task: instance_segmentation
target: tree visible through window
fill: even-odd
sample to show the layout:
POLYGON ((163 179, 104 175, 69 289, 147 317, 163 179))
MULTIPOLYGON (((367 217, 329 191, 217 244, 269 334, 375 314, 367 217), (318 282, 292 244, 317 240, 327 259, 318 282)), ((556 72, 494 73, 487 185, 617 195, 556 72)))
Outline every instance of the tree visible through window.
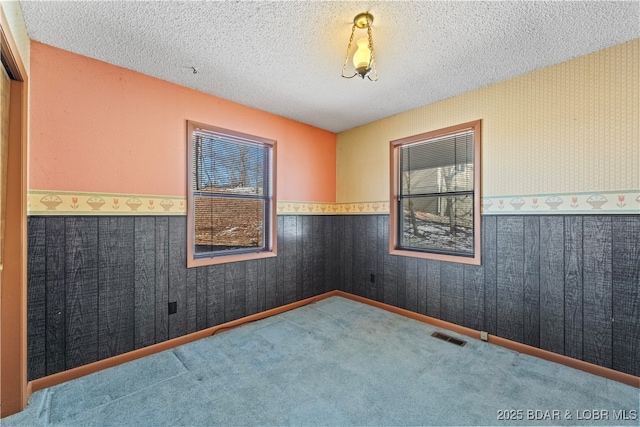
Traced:
MULTIPOLYGON (((272 195, 273 179, 273 141, 222 129, 194 124, 189 122, 189 173, 190 181, 189 202, 190 256, 192 261, 259 253, 272 251, 273 199, 272 195)), ((230 261, 229 257, 214 262, 230 261)))
POLYGON ((468 124, 453 127, 392 142, 394 163, 392 167, 392 217, 394 226, 392 240, 392 252, 402 251, 404 255, 472 263, 479 263, 479 195, 476 188, 479 175, 479 121, 468 124))

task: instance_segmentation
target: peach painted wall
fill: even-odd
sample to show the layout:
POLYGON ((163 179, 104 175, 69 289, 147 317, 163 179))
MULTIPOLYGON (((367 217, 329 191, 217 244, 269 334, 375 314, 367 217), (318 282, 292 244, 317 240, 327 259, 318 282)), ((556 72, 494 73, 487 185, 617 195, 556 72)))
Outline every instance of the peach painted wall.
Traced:
POLYGON ((271 139, 277 140, 277 191, 279 200, 326 202, 335 202, 336 176, 336 134, 122 68, 32 41, 31 47, 30 152, 30 189, 36 190, 186 196, 186 121, 191 120, 271 139))

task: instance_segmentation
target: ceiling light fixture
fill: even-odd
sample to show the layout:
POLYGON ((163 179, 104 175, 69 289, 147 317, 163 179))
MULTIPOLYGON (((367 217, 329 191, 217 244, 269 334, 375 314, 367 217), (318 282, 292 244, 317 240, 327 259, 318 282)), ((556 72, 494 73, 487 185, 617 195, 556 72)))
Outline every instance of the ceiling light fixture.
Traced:
POLYGON ((347 78, 352 78, 357 75, 363 79, 366 77, 372 81, 378 81, 378 76, 376 67, 371 27, 373 20, 373 15, 367 12, 355 16, 349 41, 346 55, 342 70, 342 77, 347 78), (361 29, 367 28, 367 38, 361 38, 356 41, 357 49, 353 55, 352 60, 355 69, 352 75, 345 75, 347 65, 356 28, 361 29))

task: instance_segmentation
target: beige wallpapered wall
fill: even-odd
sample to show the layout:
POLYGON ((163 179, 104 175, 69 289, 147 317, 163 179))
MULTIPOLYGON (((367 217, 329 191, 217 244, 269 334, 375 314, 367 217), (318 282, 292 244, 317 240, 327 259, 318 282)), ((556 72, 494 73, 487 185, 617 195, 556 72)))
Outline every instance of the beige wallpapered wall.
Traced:
MULTIPOLYGON (((337 145, 337 203, 385 201, 389 199, 389 141, 477 119, 482 119, 482 195, 486 198, 508 196, 574 194, 586 197, 589 192, 637 192, 640 188, 640 38, 632 41, 527 74, 338 134, 337 145)), ((573 199, 567 198, 567 208, 573 199)))

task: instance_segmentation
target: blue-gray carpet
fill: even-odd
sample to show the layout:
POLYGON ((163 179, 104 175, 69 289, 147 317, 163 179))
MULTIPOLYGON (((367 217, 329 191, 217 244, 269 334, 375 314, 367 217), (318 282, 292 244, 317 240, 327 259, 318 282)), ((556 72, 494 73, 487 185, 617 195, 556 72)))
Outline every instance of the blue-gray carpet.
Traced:
POLYGON ((137 426, 276 425, 639 425, 640 393, 638 389, 476 340, 450 333, 469 342, 462 347, 430 337, 435 327, 340 297, 333 297, 201 340, 34 393, 25 411, 1 420, 2 426, 94 426, 117 425, 137 426), (587 420, 596 415, 607 420, 587 420))

